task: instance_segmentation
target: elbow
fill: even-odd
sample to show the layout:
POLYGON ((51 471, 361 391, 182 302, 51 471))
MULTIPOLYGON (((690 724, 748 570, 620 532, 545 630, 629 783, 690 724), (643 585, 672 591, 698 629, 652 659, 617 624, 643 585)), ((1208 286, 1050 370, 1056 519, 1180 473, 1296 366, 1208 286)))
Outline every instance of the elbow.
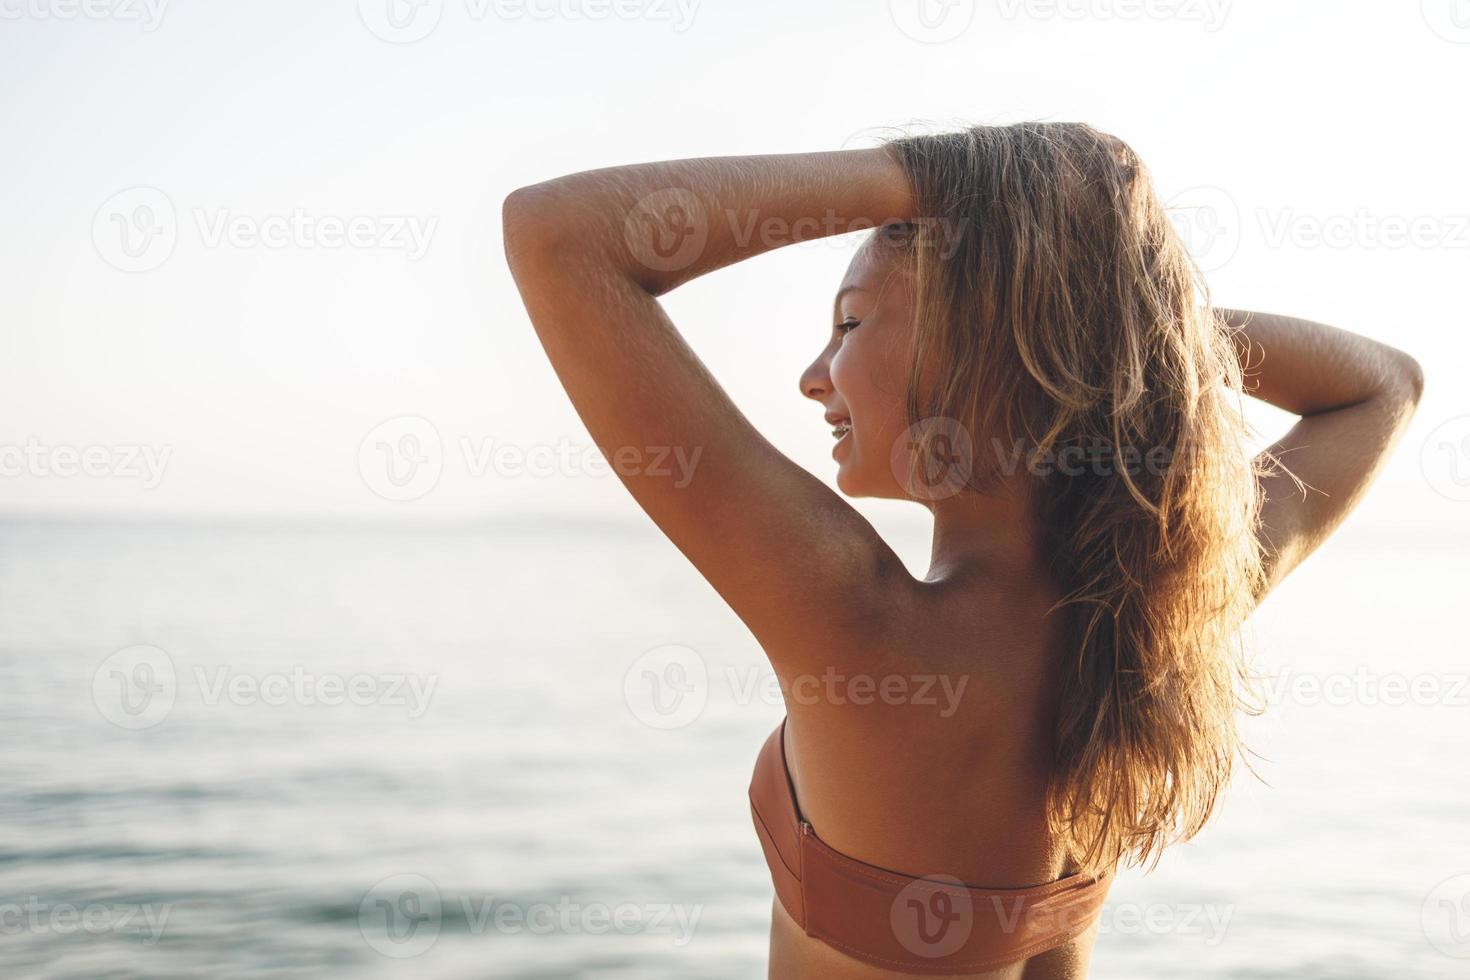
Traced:
POLYGON ((519 188, 507 196, 502 205, 502 225, 503 243, 507 262, 514 275, 538 257, 555 248, 560 237, 557 196, 546 183, 519 188))
POLYGON ((608 220, 607 202, 588 190, 586 185, 575 177, 555 179, 515 189, 502 203, 502 229, 505 257, 513 276, 524 289, 530 279, 564 279, 573 268, 623 275, 648 289, 635 275, 629 273, 624 250, 622 223, 608 220))
POLYGON ((555 189, 555 181, 549 181, 520 187, 508 194, 502 204, 502 221, 506 234, 522 233, 545 224, 555 207, 560 196, 555 189))
POLYGON ((1410 410, 1416 408, 1423 394, 1424 382, 1424 375, 1422 367, 1415 358, 1405 353, 1400 353, 1400 385, 1402 396, 1410 410))

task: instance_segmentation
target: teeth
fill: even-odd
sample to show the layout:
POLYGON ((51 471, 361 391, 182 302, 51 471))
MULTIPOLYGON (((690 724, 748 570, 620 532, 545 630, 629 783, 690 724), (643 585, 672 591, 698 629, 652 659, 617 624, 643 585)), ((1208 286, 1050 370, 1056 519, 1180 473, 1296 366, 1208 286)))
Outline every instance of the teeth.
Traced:
POLYGON ((832 431, 834 438, 841 439, 850 432, 852 427, 850 423, 843 423, 836 426, 832 431))

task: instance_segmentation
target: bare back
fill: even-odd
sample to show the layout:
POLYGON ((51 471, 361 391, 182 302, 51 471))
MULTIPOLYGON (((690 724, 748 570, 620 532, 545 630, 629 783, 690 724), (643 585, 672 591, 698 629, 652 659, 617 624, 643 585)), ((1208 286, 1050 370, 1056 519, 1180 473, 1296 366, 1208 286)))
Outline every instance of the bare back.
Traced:
MULTIPOLYGON (((905 351, 922 323, 933 350, 1021 334, 1065 362, 1074 402, 1090 405, 1087 432, 1115 429, 1117 407, 1152 425, 1162 396, 1172 397, 1161 431, 1144 446, 1169 448, 1178 426, 1199 424, 1199 393, 1208 392, 1218 452, 1237 429, 1218 382, 1239 355, 1246 391, 1301 417, 1271 449, 1302 481, 1278 470, 1263 478, 1259 527, 1247 527, 1220 498, 1243 503, 1248 483, 1230 466, 1183 498, 1193 507, 1170 526, 1191 530, 1198 611, 1258 599, 1319 545, 1362 496, 1414 414, 1423 374, 1409 355, 1350 333, 1295 318, 1227 312, 1239 349, 1226 351, 1219 323, 1202 321, 1182 247, 1165 233, 1172 271, 1160 282, 1153 267, 1118 277, 1111 315, 1092 315, 1063 295, 1044 303, 1002 302, 979 289, 988 253, 971 252, 1034 204, 1046 215, 1076 212, 1076 194, 1100 188, 1138 195, 1134 209, 1095 199, 1093 217, 1114 230, 1096 240, 1072 235, 1029 253, 1031 263, 1151 255, 1167 217, 1123 144, 1078 123, 983 127, 921 140, 907 164, 887 148, 671 161, 584 172, 520 189, 504 202, 507 259, 547 356, 598 448, 612 460, 629 446, 677 447, 700 464, 679 481, 666 470, 614 468, 631 495, 751 630, 789 692, 788 766, 801 809, 827 844, 853 859, 912 876, 945 874, 977 887, 1012 888, 1051 882, 1073 870, 1048 832, 1045 799, 1055 740, 1087 738, 1094 725, 1054 726, 1059 686, 1076 678, 1072 624, 1047 616, 1059 594, 1041 568, 1035 514, 1005 495, 961 494, 935 505, 935 559, 927 580, 916 581, 868 521, 822 481, 781 453, 744 416, 684 340, 658 298, 703 275, 786 244, 863 228, 944 228, 920 211, 916 180, 962 209, 1006 175, 1006 195, 949 248, 917 252, 954 273, 944 281, 969 291, 960 316, 918 317, 917 276, 895 273, 880 235, 869 238, 839 288, 824 349, 799 380, 802 394, 820 404, 833 436, 837 488, 848 496, 930 501, 894 461, 910 448, 905 351), (969 314, 981 308, 1073 310, 1072 328, 1052 337, 1052 317, 970 331, 969 314), (1120 342, 1121 318, 1140 309, 1139 289, 1156 299, 1163 285, 1184 332, 1132 315, 1128 344, 1120 342), (1209 595, 1227 549, 1242 583, 1264 568, 1259 594, 1209 595), (1060 145, 1108 179, 1077 184, 1056 167, 1060 145), (1014 152, 1055 172, 1048 182, 1030 166, 980 167, 976 155, 1014 152), (728 215, 753 216, 791 231, 790 236, 742 236, 728 215), (1087 394, 1100 357, 1115 377, 1103 389, 1136 395, 1119 404, 1087 394), (1188 383, 1162 387, 1140 373, 1166 355, 1188 383), (938 155, 954 164, 941 172, 924 162, 938 155)), ((1174 543, 1118 479, 1098 479, 1058 488, 1053 519, 1086 511, 1105 493, 1114 519, 1054 531, 1075 552, 1087 535, 1099 561, 1133 553, 1093 611, 1117 611, 1119 590, 1130 596, 1136 637, 1154 611, 1140 579, 1174 543)), ((796 930, 778 906, 772 933, 772 975, 869 978, 883 974, 796 930)), ((965 392, 1008 406, 1015 380, 1041 384, 1013 342, 938 366, 965 392)), ((1093 933, 992 975, 1029 980, 1084 977, 1093 933)), ((1195 718, 1155 733, 1152 763, 1126 773, 1147 801, 1174 800, 1166 739, 1195 737, 1195 718)), ((1158 700, 1151 681, 1176 659, 1119 665, 1081 700, 1101 711, 1107 685, 1123 679, 1158 700)), ((1083 817, 1115 802, 1075 743, 1066 775, 1084 779, 1083 817)), ((1208 619, 1197 614, 1167 648, 1136 643, 1123 651, 1179 653, 1208 619)), ((1218 671, 1193 678, 1221 712, 1202 716, 1226 728, 1218 671)), ((1124 829, 1154 828, 1157 844, 1175 812, 1156 806, 1124 829)), ((1039 282, 1063 291, 1087 268, 1064 266, 1039 282)), ((1039 218, 990 251, 1009 255, 1043 223, 1039 218)), ((983 281, 1005 290, 1020 262, 983 281)), ((1197 788, 1224 776, 1216 765, 1197 774, 1197 788)), ((1089 651, 1107 668, 1113 648, 1089 651)))
MULTIPOLYGON (((1076 871, 1046 832, 1045 797, 1050 767, 1057 676, 1067 646, 1064 613, 1046 614, 1058 597, 1053 586, 1038 578, 914 584, 909 610, 892 634, 901 640, 871 655, 871 666, 836 678, 829 673, 816 698, 816 686, 789 675, 781 678, 788 695, 787 755, 801 810, 827 844, 860 861, 913 876, 946 875, 977 886, 1019 888, 1053 881, 1076 871)), ((803 933, 777 902, 773 907, 771 975, 863 978, 896 975, 849 958, 803 933)), ((984 976, 999 978, 1082 977, 1096 930, 1055 950, 984 976)))

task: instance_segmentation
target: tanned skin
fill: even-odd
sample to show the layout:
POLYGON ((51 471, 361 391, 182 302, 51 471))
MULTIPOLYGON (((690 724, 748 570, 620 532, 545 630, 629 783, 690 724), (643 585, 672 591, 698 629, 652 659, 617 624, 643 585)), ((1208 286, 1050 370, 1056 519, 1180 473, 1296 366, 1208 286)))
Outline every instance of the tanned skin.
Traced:
MULTIPOLYGON (((685 160, 583 172, 517 190, 504 203, 505 252, 530 318, 570 399, 599 448, 611 461, 622 447, 679 447, 700 460, 687 486, 679 474, 618 472, 628 491, 749 627, 786 689, 832 670, 844 676, 933 675, 967 683, 952 714, 935 707, 811 699, 788 702, 787 750, 802 811, 829 845, 859 860, 915 876, 942 872, 987 887, 1022 887, 1048 882, 1074 871, 1044 829, 1048 733, 1066 635, 1047 612, 1061 593, 1046 571, 1040 525, 1021 493, 961 494, 929 505, 935 520, 932 566, 916 579, 846 499, 774 448, 745 418, 685 342, 658 298, 692 279, 787 243, 915 217, 907 178, 888 151, 880 149, 685 160), (652 196, 673 189, 694 207, 705 242, 675 262, 649 261, 628 231, 652 196), (741 235, 752 221, 790 233, 741 235)), ((1301 418, 1272 450, 1294 473, 1266 476, 1262 539, 1273 586, 1324 540, 1362 496, 1402 434, 1420 397, 1421 373, 1409 355, 1365 338, 1301 319, 1231 311, 1252 394, 1301 418)), ((800 377, 801 390, 843 436, 834 449, 839 489, 851 496, 909 497, 889 462, 889 449, 903 431, 901 357, 912 321, 913 289, 869 242, 849 268, 821 353, 800 377)), ((773 977, 867 978, 894 975, 851 959, 808 936, 774 902, 770 970, 773 977)), ((985 976, 1009 980, 1083 978, 1096 930, 1058 949, 985 976)))

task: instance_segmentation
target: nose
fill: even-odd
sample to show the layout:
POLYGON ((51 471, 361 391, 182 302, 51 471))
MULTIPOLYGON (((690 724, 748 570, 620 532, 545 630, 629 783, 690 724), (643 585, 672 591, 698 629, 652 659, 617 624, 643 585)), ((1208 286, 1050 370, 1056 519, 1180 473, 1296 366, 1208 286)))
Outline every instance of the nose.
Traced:
POLYGON ((832 385, 829 371, 830 361, 829 352, 825 351, 802 372, 799 381, 800 388, 803 395, 814 400, 823 401, 832 393, 832 385))

